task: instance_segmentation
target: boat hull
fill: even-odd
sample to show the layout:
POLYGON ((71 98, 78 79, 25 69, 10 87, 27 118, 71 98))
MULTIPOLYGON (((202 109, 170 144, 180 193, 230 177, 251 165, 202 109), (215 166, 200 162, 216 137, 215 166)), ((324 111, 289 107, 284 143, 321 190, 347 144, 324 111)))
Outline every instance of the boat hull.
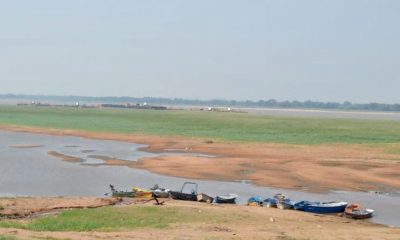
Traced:
POLYGON ((236 202, 237 195, 230 195, 226 196, 216 196, 215 201, 216 203, 223 204, 235 204, 236 202))
POLYGON ((188 201, 197 201, 197 194, 193 194, 185 193, 174 191, 170 191, 169 193, 172 199, 188 201))
POLYGON ((308 212, 322 214, 338 213, 342 213, 344 212, 347 205, 347 203, 343 203, 333 204, 329 203, 325 204, 326 203, 318 204, 320 203, 316 204, 305 205, 302 211, 308 212))

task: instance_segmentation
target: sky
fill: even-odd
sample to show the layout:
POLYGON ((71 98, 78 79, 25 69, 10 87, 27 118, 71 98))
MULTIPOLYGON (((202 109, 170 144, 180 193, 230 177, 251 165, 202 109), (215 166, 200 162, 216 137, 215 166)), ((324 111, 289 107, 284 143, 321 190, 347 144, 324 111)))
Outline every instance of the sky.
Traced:
POLYGON ((396 0, 176 0, 145 0, 0 0, 0 93, 62 95, 156 97, 199 99, 258 100, 274 99, 281 100, 350 101, 358 103, 378 102, 387 103, 400 103, 400 1, 396 0))

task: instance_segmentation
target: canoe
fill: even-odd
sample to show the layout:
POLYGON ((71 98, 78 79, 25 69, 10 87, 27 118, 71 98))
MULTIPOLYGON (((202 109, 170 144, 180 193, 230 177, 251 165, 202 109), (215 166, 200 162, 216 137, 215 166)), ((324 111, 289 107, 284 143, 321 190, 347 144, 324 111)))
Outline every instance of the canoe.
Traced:
POLYGON ((230 194, 216 196, 216 198, 215 202, 221 204, 234 204, 236 203, 236 199, 238 196, 239 195, 228 193, 230 194))
POLYGON ((317 214, 337 213, 343 213, 348 203, 346 202, 312 202, 302 201, 302 202, 294 204, 294 208, 297 210, 301 210, 306 212, 319 213, 317 214))
POLYGON ((199 193, 198 195, 197 193, 197 201, 201 202, 212 203, 214 199, 214 198, 208 195, 203 193, 199 193))
POLYGON ((113 197, 127 197, 131 198, 136 197, 136 193, 132 191, 120 191, 115 189, 113 185, 109 185, 111 190, 112 196, 113 197))
POLYGON ((357 219, 365 219, 370 218, 373 216, 374 210, 372 209, 367 209, 358 204, 350 204, 352 205, 348 205, 345 210, 345 216, 350 218, 357 219))
POLYGON ((197 191, 198 187, 197 183, 189 182, 185 182, 182 187, 180 191, 170 191, 169 193, 171 198, 178 200, 193 201, 197 201, 197 191), (191 189, 190 193, 185 193, 184 190, 186 186, 190 186, 191 185, 195 187, 191 189))
POLYGON ((264 201, 263 202, 263 198, 260 196, 252 196, 254 197, 250 197, 247 202, 249 206, 262 206, 264 201))
POLYGON ((137 187, 135 187, 131 190, 133 190, 134 193, 135 191, 136 197, 147 198, 152 198, 153 196, 153 192, 149 190, 142 189, 137 187))

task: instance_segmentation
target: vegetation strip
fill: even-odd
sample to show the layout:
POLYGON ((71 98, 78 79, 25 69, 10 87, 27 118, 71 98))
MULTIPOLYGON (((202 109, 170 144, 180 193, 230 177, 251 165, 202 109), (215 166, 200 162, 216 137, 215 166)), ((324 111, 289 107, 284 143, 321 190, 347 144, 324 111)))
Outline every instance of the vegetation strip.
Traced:
POLYGON ((394 121, 354 120, 287 117, 277 117, 246 114, 191 111, 163 111, 141 110, 93 109, 65 108, 46 108, 7 106, 0 106, 0 124, 76 130, 98 132, 149 134, 153 135, 197 137, 207 139, 215 139, 227 141, 256 142, 269 142, 295 144, 319 144, 338 143, 361 144, 383 144, 400 142, 400 122, 394 121))

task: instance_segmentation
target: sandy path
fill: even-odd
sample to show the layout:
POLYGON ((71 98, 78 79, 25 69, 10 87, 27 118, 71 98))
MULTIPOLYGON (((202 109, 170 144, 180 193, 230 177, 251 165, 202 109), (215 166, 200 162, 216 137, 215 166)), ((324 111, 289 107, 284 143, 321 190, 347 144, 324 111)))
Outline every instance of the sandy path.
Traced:
POLYGON ((117 165, 127 165, 131 167, 140 168, 164 175, 200 179, 225 180, 232 181, 249 180, 258 185, 282 188, 299 189, 307 189, 313 191, 323 191, 332 189, 365 191, 370 190, 391 191, 400 189, 400 155, 385 153, 383 149, 370 147, 363 145, 350 144, 315 145, 311 146, 262 143, 209 142, 202 139, 179 137, 165 137, 159 136, 98 133, 69 130, 48 129, 16 126, 0 126, 2 130, 59 135, 78 136, 96 139, 105 139, 138 143, 150 145, 143 150, 159 152, 170 150, 194 153, 204 153, 218 156, 212 158, 197 156, 168 156, 142 159, 136 163, 115 159, 106 159, 106 164, 117 165))

